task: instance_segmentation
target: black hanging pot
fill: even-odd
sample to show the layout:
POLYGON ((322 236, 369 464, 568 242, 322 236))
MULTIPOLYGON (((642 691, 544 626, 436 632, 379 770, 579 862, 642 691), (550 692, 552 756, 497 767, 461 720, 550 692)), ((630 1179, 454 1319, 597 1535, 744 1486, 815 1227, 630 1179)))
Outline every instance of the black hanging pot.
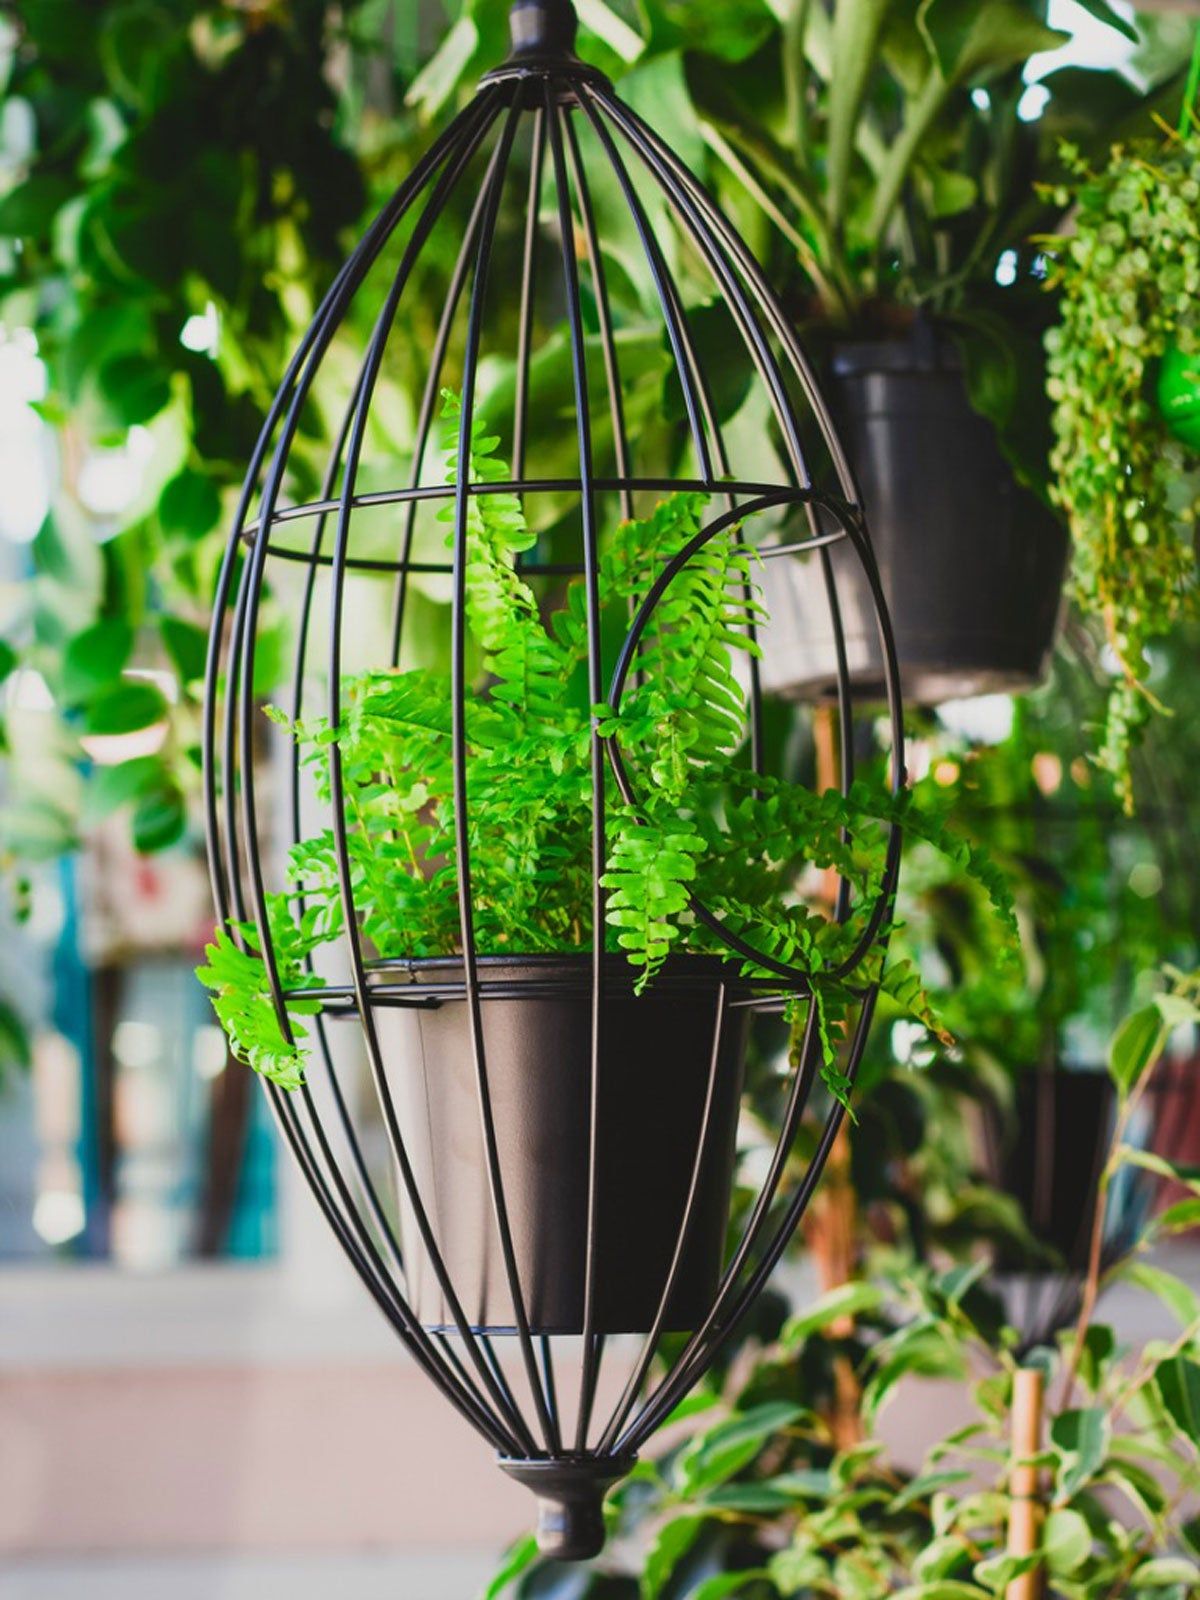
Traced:
MULTIPOLYGON (((985 1169, 990 1182, 1016 1200, 1039 1246, 1045 1247, 1068 1270, 1081 1271, 1086 1264, 1098 1187, 1112 1126, 1114 1094, 1111 1080, 1104 1071, 1055 1069, 1027 1072, 1018 1083, 1013 1126, 1006 1131, 996 1110, 985 1116, 985 1169)), ((1016 1248, 1004 1250, 997 1264, 1002 1271, 1027 1271, 1037 1266, 1016 1248)))
MULTIPOLYGON (((718 1011, 718 991, 732 969, 719 958, 681 955, 670 958, 643 995, 633 993, 634 971, 618 956, 606 966, 600 1056, 595 1234, 595 1331, 646 1333, 653 1325, 669 1277, 693 1181, 697 1197, 666 1312, 666 1329, 695 1327, 715 1296, 729 1214, 738 1112, 749 1012, 735 1007, 718 1011), (699 1151, 711 1075, 713 1104, 703 1151, 699 1151)), ((588 1232, 592 1062, 591 957, 480 957, 481 1019, 495 1134, 516 1260, 531 1332, 562 1334, 582 1332, 588 1232)), ((450 1280, 472 1325, 482 1332, 512 1333, 515 1321, 488 1175, 469 1009, 460 960, 450 959, 414 965, 412 981, 430 996, 429 1006, 394 1012, 383 1034, 397 1116, 450 1280)), ((420 1243, 411 1209, 402 1213, 402 1239, 414 1308, 426 1328, 453 1329, 454 1320, 420 1243)))
MULTIPOLYGON (((836 345, 832 357, 829 395, 864 508, 893 624, 905 700, 926 706, 984 693, 1025 691, 1038 683, 1047 670, 1059 617, 1068 543, 1065 530, 1035 494, 1019 485, 992 428, 969 404, 960 358, 952 342, 922 328, 907 340, 836 345)), ((788 699, 823 700, 835 694, 839 669, 831 611, 799 560, 767 562, 760 580, 773 624, 764 642, 763 685, 788 699)), ((843 545, 830 550, 851 678, 858 693, 878 695, 884 677, 870 598, 843 545)))

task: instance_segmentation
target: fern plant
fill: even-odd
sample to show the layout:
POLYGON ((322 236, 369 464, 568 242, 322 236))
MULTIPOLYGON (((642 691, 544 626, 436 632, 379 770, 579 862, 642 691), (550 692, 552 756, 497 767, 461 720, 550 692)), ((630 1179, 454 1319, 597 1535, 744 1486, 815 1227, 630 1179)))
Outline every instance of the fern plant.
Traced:
MULTIPOLYGON (((466 536, 466 622, 482 657, 482 684, 465 706, 467 821, 476 945, 480 953, 524 955, 590 950, 592 885, 592 730, 619 740, 642 791, 631 805, 606 777, 605 946, 627 957, 641 991, 673 951, 728 955, 728 948, 693 912, 693 895, 755 950, 810 972, 828 1088, 841 1099, 847 1087, 837 1070, 838 1025, 855 996, 835 973, 857 945, 884 884, 888 825, 895 822, 929 840, 984 882, 1003 919, 1013 920, 1003 879, 937 819, 877 785, 821 793, 752 772, 744 755, 745 703, 734 661, 756 650, 752 625, 765 621, 753 582, 752 555, 731 530, 710 540, 674 579, 645 629, 630 686, 619 708, 587 702, 588 633, 583 582, 574 580, 548 618, 515 562, 534 543, 517 497, 498 490, 469 498, 466 536), (834 867, 852 884, 856 911, 840 925, 798 891, 807 871, 834 867)), ((267 711, 300 744, 320 801, 330 802, 329 746, 340 753, 353 901, 364 939, 378 959, 447 957, 460 951, 451 687, 444 673, 424 669, 360 674, 342 683, 345 715, 339 728, 267 711)), ((289 854, 289 890, 269 899, 269 927, 289 1005, 286 1031, 275 1011, 252 927, 219 927, 200 976, 214 993, 216 1010, 239 1058, 286 1088, 302 1082, 313 955, 346 932, 334 832, 303 839, 289 854)), ((649 517, 619 525, 600 552, 601 632, 618 638, 665 563, 699 531, 708 499, 702 494, 678 493, 660 503, 649 517)), ((912 966, 882 970, 883 929, 854 982, 879 981, 915 1018, 939 1026, 912 966)), ((471 441, 470 481, 498 482, 509 476, 495 437, 476 419, 471 441)), ((457 479, 458 403, 445 395, 446 479, 457 479)), ((797 1025, 809 1002, 797 999, 792 1008, 797 1025)))

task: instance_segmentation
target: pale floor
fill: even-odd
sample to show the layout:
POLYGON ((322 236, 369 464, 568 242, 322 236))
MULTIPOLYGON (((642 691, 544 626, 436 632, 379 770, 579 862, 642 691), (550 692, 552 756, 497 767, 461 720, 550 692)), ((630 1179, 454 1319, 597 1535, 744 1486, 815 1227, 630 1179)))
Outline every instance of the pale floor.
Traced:
POLYGON ((489 1553, 429 1553, 418 1555, 307 1555, 303 1557, 207 1556, 155 1559, 104 1558, 0 1563, 0 1600, 166 1600, 294 1600, 442 1600, 477 1600, 495 1567, 489 1553))

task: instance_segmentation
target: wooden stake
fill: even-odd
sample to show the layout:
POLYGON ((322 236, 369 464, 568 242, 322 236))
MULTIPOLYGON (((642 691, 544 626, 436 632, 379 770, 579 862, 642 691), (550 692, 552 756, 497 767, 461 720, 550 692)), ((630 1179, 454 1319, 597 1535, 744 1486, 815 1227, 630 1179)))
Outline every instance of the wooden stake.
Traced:
MULTIPOLYGON (((805 1238, 815 1260, 820 1288, 823 1293, 852 1281, 858 1275, 859 1261, 857 1197, 851 1177, 851 1150, 847 1125, 844 1121, 831 1147, 822 1180, 803 1222, 805 1238)), ((840 1353, 833 1361, 834 1399, 832 1414, 827 1418, 835 1445, 843 1451, 863 1442, 862 1389, 850 1360, 840 1353)), ((837 786, 840 768, 839 733, 834 706, 818 706, 813 714, 817 793, 837 786)), ((825 869, 821 895, 832 910, 836 899, 839 876, 836 868, 825 869)), ((834 1338, 849 1338, 854 1332, 854 1318, 848 1314, 830 1325, 828 1332, 834 1338)))
MULTIPOLYGON (((1009 1489, 1011 1499, 1007 1549, 1009 1555, 1019 1557, 1030 1555, 1037 1551, 1043 1511, 1039 1498, 1040 1472, 1036 1465, 1029 1464, 1029 1459, 1039 1453, 1041 1444, 1044 1392, 1044 1378, 1041 1369, 1021 1368, 1014 1373, 1011 1430, 1011 1449, 1014 1465, 1011 1471, 1009 1489)), ((1040 1600, 1043 1587, 1043 1574, 1040 1567, 1011 1580, 1006 1589, 1006 1600, 1040 1600)))

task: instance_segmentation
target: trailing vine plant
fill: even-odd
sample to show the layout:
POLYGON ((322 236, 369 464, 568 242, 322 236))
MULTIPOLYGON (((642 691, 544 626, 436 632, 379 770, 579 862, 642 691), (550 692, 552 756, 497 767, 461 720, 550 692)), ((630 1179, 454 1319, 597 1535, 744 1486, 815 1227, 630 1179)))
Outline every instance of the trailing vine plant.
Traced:
MULTIPOLYGON (((757 649, 750 624, 766 620, 752 581, 753 556, 731 530, 713 537, 670 585, 646 630, 630 689, 619 709, 589 705, 586 690, 588 635, 583 583, 575 579, 548 618, 514 563, 535 542, 517 497, 502 490, 470 497, 467 522, 466 623, 482 658, 481 686, 466 702, 468 828, 476 941, 482 953, 565 953, 589 949, 592 858, 591 733, 620 738, 643 790, 634 806, 607 782, 606 942, 632 964, 640 991, 674 951, 728 954, 728 948, 692 913, 693 894, 755 950, 809 971, 829 1090, 844 1099, 848 1086, 837 1067, 838 1025, 856 997, 836 971, 856 947, 884 886, 888 825, 894 821, 933 844, 983 883, 1007 926, 1014 926, 1003 876, 936 816, 878 784, 857 783, 848 797, 753 773, 744 755, 745 706, 734 660, 757 649), (797 891, 808 868, 838 870, 854 888, 854 911, 839 925, 797 891)), ((447 957, 460 950, 450 681, 443 672, 418 668, 349 676, 342 685, 345 715, 336 730, 324 718, 294 723, 276 708, 267 711, 300 745, 319 800, 330 802, 329 748, 340 751, 353 901, 363 937, 379 959, 447 957)), ((289 853, 289 888, 268 897, 269 927, 288 1004, 290 1041, 276 1014, 252 923, 219 927, 201 974, 238 1057, 285 1088, 302 1082, 307 1039, 303 1017, 318 1009, 311 956, 345 933, 335 832, 330 828, 303 840, 289 853)), ((707 496, 680 492, 615 530, 600 554, 601 627, 618 637, 666 562, 700 530, 707 496)), ((881 937, 855 973, 855 982, 879 981, 904 1009, 933 1029, 939 1027, 914 966, 901 962, 884 969, 881 937)), ((471 482, 498 482, 509 475, 483 420, 475 419, 469 467, 471 482)), ((457 479, 458 402, 446 394, 446 479, 457 479)), ((794 1002, 794 1023, 806 1013, 807 998, 794 1002)))
POLYGON ((1044 241, 1054 258, 1048 281, 1061 295, 1061 322, 1048 333, 1048 393, 1054 404, 1053 495, 1068 516, 1074 543, 1074 593, 1084 610, 1100 618, 1117 669, 1096 760, 1111 775, 1124 809, 1133 810, 1130 746, 1151 710, 1165 710, 1149 685, 1151 642, 1196 610, 1198 588, 1194 532, 1200 501, 1196 452, 1171 435, 1151 386, 1163 357, 1200 355, 1200 133, 1194 130, 1160 143, 1115 147, 1105 170, 1094 173, 1071 145, 1062 150, 1074 184, 1056 192, 1056 200, 1076 202, 1071 236, 1044 241))

